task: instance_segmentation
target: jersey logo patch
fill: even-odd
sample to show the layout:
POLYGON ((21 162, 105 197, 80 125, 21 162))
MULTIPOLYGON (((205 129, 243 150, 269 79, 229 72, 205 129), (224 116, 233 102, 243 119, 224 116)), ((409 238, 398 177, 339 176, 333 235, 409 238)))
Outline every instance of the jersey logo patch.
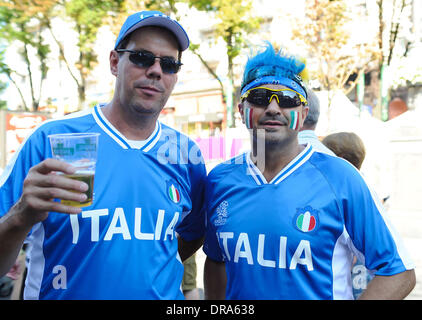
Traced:
POLYGON ((171 180, 167 180, 169 181, 166 181, 167 191, 168 196, 171 201, 175 203, 179 203, 181 199, 180 190, 178 184, 171 180))
POLYGON ((318 226, 319 222, 318 215, 318 211, 313 209, 309 206, 308 206, 304 208, 299 208, 297 209, 297 213, 294 218, 294 224, 297 229, 302 232, 305 233, 311 232, 315 231, 318 226))
POLYGON ((228 216, 227 207, 228 209, 228 203, 225 199, 225 201, 221 202, 216 211, 217 211, 217 217, 214 221, 214 225, 217 226, 221 226, 225 224, 228 216))

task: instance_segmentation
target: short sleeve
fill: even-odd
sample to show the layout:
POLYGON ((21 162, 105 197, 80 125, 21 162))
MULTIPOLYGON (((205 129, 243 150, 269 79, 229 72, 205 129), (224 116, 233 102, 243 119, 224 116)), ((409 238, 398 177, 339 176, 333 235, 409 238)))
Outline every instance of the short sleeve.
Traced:
POLYGON ((217 236, 217 232, 213 220, 213 214, 212 196, 213 192, 212 183, 211 184, 208 178, 205 189, 205 196, 206 218, 206 226, 205 239, 203 247, 203 250, 206 255, 213 260, 218 262, 222 262, 224 260, 219 243, 217 236))
MULTIPOLYGON (((191 211, 183 214, 181 223, 177 227, 176 231, 184 240, 189 241, 203 237, 205 232, 205 218, 204 195, 206 175, 206 170, 203 158, 198 147, 195 151, 198 153, 196 157, 197 161, 188 163, 188 172, 190 183, 190 195, 192 206, 191 211)), ((192 147, 196 147, 195 143, 192 147)))

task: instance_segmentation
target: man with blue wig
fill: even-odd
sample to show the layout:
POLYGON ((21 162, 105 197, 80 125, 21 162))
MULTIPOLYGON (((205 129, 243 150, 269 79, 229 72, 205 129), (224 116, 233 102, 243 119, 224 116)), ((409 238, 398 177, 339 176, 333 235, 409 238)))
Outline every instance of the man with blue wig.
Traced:
POLYGON ((209 299, 353 299, 350 271, 354 255, 358 256, 375 275, 361 299, 401 299, 407 296, 415 284, 414 265, 385 215, 385 211, 377 197, 363 180, 359 172, 345 160, 315 151, 310 144, 299 145, 297 135, 308 113, 306 88, 299 76, 305 72, 305 65, 296 58, 276 51, 269 43, 265 48, 247 61, 241 87, 240 113, 251 135, 251 152, 245 153, 217 166, 210 172, 206 186, 207 228, 204 250, 207 256, 204 273, 205 296, 209 299))

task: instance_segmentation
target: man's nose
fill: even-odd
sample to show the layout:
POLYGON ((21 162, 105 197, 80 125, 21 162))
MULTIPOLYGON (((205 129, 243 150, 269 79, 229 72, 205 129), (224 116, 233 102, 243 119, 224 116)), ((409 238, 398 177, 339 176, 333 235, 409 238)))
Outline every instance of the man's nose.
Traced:
POLYGON ((266 111, 266 113, 276 114, 281 112, 278 102, 278 100, 276 96, 273 96, 265 111, 266 111))
POLYGON ((160 63, 160 59, 156 57, 154 63, 154 64, 147 68, 146 73, 148 77, 158 78, 159 79, 161 78, 163 73, 160 63))

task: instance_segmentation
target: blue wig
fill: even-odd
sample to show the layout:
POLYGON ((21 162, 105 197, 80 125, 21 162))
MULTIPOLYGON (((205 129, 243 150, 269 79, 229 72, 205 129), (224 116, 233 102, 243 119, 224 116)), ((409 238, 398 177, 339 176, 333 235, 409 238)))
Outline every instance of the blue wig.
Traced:
POLYGON ((276 53, 271 43, 267 42, 266 49, 263 51, 248 59, 245 68, 241 88, 241 96, 250 89, 265 84, 280 84, 297 91, 307 98, 305 87, 299 74, 305 69, 305 64, 293 56, 289 56, 284 54, 280 51, 276 53))

